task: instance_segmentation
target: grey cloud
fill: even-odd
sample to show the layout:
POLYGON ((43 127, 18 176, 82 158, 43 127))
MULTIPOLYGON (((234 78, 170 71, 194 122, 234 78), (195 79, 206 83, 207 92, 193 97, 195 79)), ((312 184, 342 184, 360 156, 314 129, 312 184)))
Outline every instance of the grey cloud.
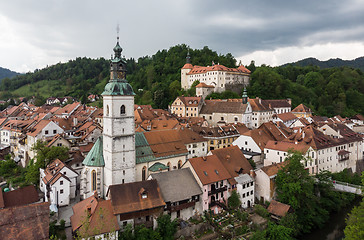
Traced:
MULTIPOLYGON (((70 59, 78 56, 99 57, 108 57, 115 42, 115 28, 118 21, 121 27, 120 36, 125 56, 137 58, 141 56, 153 54, 157 51, 183 42, 194 48, 200 48, 206 45, 220 53, 231 52, 234 56, 238 56, 259 50, 273 50, 281 47, 330 42, 344 42, 361 41, 364 36, 363 22, 364 10, 364 4, 354 0, 350 1, 327 0, 323 1, 286 1, 282 0, 274 1, 269 0, 261 1, 242 1, 238 0, 228 1, 207 0, 199 1, 186 0, 178 1, 120 1, 116 0, 108 1, 73 1, 69 0, 59 1, 42 0, 32 1, 0 1, 0 15, 6 16, 16 29, 17 34, 25 41, 53 57, 57 56, 61 59, 70 59)), ((11 49, 3 54, 11 56, 11 49)))

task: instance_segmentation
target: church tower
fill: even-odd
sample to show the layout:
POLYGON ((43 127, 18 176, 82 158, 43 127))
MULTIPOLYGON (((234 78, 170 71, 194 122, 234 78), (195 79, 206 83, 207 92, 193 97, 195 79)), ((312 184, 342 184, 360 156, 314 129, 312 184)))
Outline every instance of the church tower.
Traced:
POLYGON ((110 185, 134 182, 136 173, 135 166, 135 133, 134 110, 134 93, 132 88, 126 79, 126 64, 121 55, 122 49, 119 44, 119 36, 114 50, 114 58, 111 59, 110 72, 110 79, 102 93, 103 99, 103 155, 105 164, 104 171, 104 196, 105 198, 110 185))
POLYGON ((186 64, 182 67, 181 72, 181 88, 185 90, 189 89, 190 85, 192 85, 192 83, 189 84, 189 79, 187 74, 193 69, 193 65, 191 64, 191 60, 189 52, 189 48, 188 51, 186 59, 186 64))

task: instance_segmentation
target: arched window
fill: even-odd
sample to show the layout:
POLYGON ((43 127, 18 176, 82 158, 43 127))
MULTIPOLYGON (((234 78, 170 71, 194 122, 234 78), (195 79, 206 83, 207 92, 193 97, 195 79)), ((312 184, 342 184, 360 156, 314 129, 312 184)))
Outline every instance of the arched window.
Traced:
POLYGON ((180 169, 182 165, 182 161, 180 159, 178 162, 178 169, 180 169))
POLYGON ((168 171, 170 171, 171 165, 171 163, 169 162, 167 163, 168 171))
POLYGON ((122 105, 120 108, 120 114, 125 114, 125 105, 122 105))
POLYGON ((146 167, 144 166, 142 170, 142 181, 146 180, 146 167))
POLYGON ((97 178, 97 174, 95 170, 93 170, 91 174, 92 174, 92 191, 95 191, 96 189, 97 184, 96 180, 97 178))
POLYGON ((109 116, 109 105, 107 105, 106 110, 106 116, 109 116))

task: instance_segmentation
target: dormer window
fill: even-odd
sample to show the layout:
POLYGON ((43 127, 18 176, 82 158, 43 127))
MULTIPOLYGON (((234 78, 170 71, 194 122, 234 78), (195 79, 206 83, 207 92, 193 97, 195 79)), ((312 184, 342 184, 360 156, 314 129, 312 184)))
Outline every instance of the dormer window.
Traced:
POLYGON ((143 188, 141 188, 139 192, 140 195, 142 199, 144 199, 148 198, 148 196, 147 191, 143 188))

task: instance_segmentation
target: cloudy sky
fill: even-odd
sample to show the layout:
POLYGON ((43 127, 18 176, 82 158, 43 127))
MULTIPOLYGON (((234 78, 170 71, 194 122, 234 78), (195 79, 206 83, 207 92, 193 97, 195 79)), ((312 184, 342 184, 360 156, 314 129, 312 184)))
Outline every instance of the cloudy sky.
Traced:
POLYGON ((102 57, 109 58, 116 41, 116 25, 120 24, 120 40, 124 56, 137 58, 141 56, 150 55, 161 49, 166 49, 177 44, 185 43, 192 48, 200 48, 207 46, 221 54, 231 53, 244 64, 248 64, 255 59, 257 66, 264 63, 273 66, 299 60, 308 57, 315 57, 321 60, 332 58, 353 59, 364 55, 364 1, 360 0, 288 0, 237 0, 233 1, 211 0, 180 0, 176 1, 166 0, 137 0, 133 1, 115 0, 100 1, 94 0, 0 0, 0 66, 19 72, 25 72, 84 56, 94 58, 102 57))

